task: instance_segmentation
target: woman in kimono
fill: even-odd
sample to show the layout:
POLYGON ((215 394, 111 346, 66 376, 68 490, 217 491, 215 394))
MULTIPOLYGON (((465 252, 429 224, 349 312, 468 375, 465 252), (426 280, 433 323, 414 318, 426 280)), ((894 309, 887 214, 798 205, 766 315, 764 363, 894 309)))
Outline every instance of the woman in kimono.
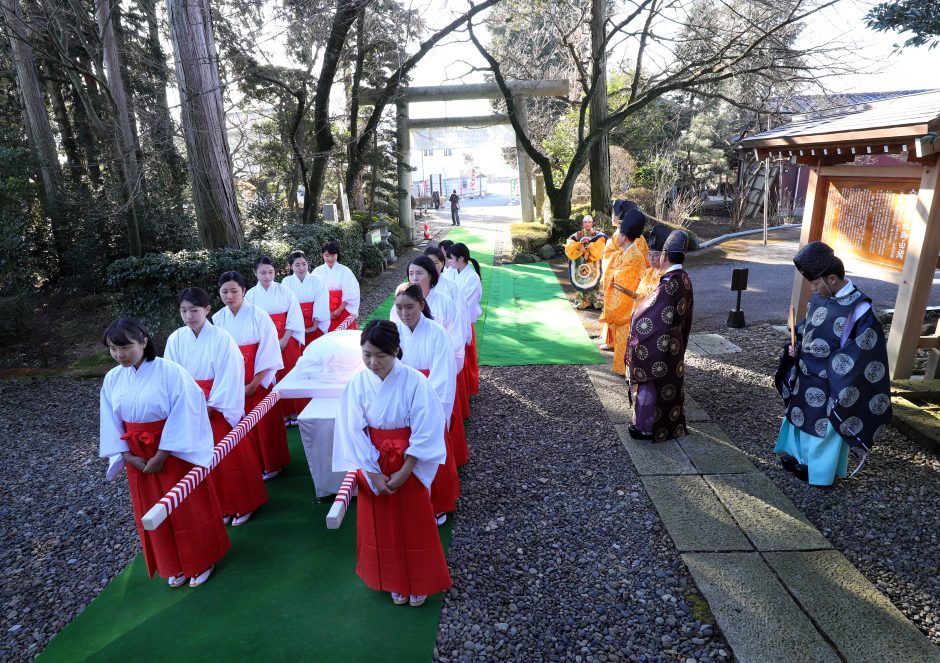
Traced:
POLYGON ((374 320, 367 325, 361 335, 363 361, 367 369, 357 373, 346 386, 340 401, 341 416, 337 418, 334 436, 333 471, 357 471, 359 490, 357 509, 357 573, 371 589, 390 592, 395 604, 423 605, 428 595, 448 589, 451 581, 436 525, 429 490, 440 465, 445 462, 444 417, 441 402, 430 381, 414 369, 402 363, 398 329, 393 322, 374 320))
POLYGON ((340 329, 356 329, 356 318, 358 314, 360 299, 360 291, 359 284, 351 270, 339 262, 340 258, 339 245, 331 240, 323 245, 322 250, 323 264, 314 269, 312 273, 323 280, 329 293, 330 322, 328 328, 330 332, 340 329))
POLYGON ((619 375, 624 375, 625 371, 624 357, 630 330, 630 323, 634 307, 639 298, 637 292, 641 279, 649 267, 648 258, 648 246, 642 234, 647 219, 641 211, 635 209, 625 213, 617 232, 614 236, 621 250, 613 256, 605 274, 607 285, 604 294, 604 306, 600 319, 614 334, 614 352, 612 370, 619 375))
MULTIPOLYGON (((283 368, 276 373, 276 380, 282 380, 289 371, 293 369, 302 353, 302 348, 305 342, 305 326, 302 312, 298 301, 292 290, 275 281, 275 270, 273 262, 269 257, 262 255, 255 260, 254 267, 257 283, 245 294, 245 301, 262 309, 270 316, 276 327, 283 364, 283 368)), ((296 416, 302 408, 298 408, 299 402, 294 399, 283 399, 279 404, 286 426, 297 425, 296 416)))
MULTIPOLYGON (((430 307, 418 285, 413 283, 405 283, 398 286, 395 295, 396 324, 401 342, 402 362, 426 375, 442 403, 445 424, 451 420, 455 395, 455 372, 453 356, 448 340, 447 333, 442 326, 433 320, 430 307)), ((445 428, 446 462, 441 465, 432 485, 431 499, 438 525, 443 525, 446 520, 446 514, 454 512, 459 494, 459 478, 455 461, 452 437, 445 428)))
POLYGON ((330 323, 329 294, 322 279, 309 271, 309 265, 304 252, 298 250, 290 253, 288 259, 292 274, 285 277, 281 283, 295 294, 301 309, 305 331, 304 346, 308 345, 317 338, 327 333, 330 323))
POLYGON ((470 396, 479 393, 479 384, 478 361, 475 331, 472 326, 482 313, 480 303, 482 296, 482 282, 475 268, 471 267, 471 259, 468 247, 460 242, 446 249, 447 265, 455 270, 453 279, 464 302, 469 321, 471 325, 471 342, 465 347, 466 367, 468 374, 470 396))
MULTIPOLYGON (((245 415, 244 361, 236 343, 229 333, 206 322, 211 309, 210 297, 203 289, 196 287, 184 290, 179 297, 180 314, 185 326, 172 333, 167 342, 164 357, 181 365, 192 377, 205 395, 214 442, 218 444, 241 420, 245 415)), ((257 454, 248 441, 242 441, 223 459, 210 475, 225 522, 238 527, 249 520, 255 510, 268 500, 257 454)))
MULTIPOLYGON (((467 443, 463 419, 469 416, 469 397, 464 372, 466 337, 462 307, 446 293, 435 264, 427 255, 414 257, 408 267, 408 277, 410 282, 419 286, 429 308, 434 311, 433 319, 446 330, 453 354, 455 369, 456 383, 453 409, 449 415, 448 434, 449 450, 453 452, 453 459, 458 467, 465 465, 469 460, 467 443)), ((393 306, 390 313, 390 320, 397 323, 400 319, 397 312, 397 307, 393 306)))
MULTIPOLYGON (((226 307, 212 315, 212 322, 232 335, 244 359, 245 411, 250 412, 271 390, 276 381, 275 373, 283 367, 277 331, 273 321, 262 309, 245 301, 246 286, 243 276, 236 271, 224 272, 219 280, 220 296, 226 307)), ((275 478, 290 461, 285 431, 281 418, 276 409, 271 409, 249 434, 260 458, 264 481, 275 478)))
POLYGON ((149 575, 156 573, 167 579, 171 588, 188 583, 194 587, 203 584, 209 577, 215 564, 230 547, 216 495, 207 482, 200 483, 158 529, 145 531, 141 521, 144 514, 184 477, 194 465, 209 467, 213 450, 212 432, 202 392, 187 372, 176 363, 157 357, 155 345, 148 331, 136 320, 122 317, 109 325, 102 340, 119 365, 106 374, 100 393, 100 455, 111 458, 108 476, 113 478, 126 465, 136 524, 149 575))
POLYGON ((442 240, 438 243, 438 247, 445 256, 445 265, 442 271, 442 277, 451 281, 457 272, 446 260, 447 251, 456 243, 450 240, 442 240))

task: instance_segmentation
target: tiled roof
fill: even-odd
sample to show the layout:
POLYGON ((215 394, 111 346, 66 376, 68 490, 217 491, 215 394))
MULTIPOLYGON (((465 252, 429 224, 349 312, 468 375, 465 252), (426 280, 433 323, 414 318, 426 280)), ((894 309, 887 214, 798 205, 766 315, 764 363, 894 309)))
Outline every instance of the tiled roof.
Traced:
MULTIPOLYGON (((828 113, 792 123, 742 139, 738 145, 742 147, 756 147, 766 144, 777 144, 788 139, 805 138, 797 142, 805 142, 807 137, 818 136, 822 142, 827 135, 854 133, 880 129, 911 127, 911 138, 918 132, 925 133, 929 124, 931 130, 940 123, 940 89, 906 95, 869 103, 861 110, 854 107, 843 112, 828 113)), ((893 131, 900 136, 903 131, 893 131)))
POLYGON ((827 95, 802 95, 777 101, 773 112, 782 114, 801 115, 828 113, 842 109, 847 110, 864 110, 870 107, 872 103, 898 97, 934 91, 926 89, 906 90, 875 92, 842 93, 827 95))

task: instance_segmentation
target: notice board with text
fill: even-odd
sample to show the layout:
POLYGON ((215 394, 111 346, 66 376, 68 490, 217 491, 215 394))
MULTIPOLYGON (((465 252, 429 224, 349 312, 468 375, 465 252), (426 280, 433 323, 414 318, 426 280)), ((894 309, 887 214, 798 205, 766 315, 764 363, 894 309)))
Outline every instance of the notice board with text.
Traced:
POLYGON ((833 247, 837 255, 846 255, 896 271, 901 271, 907 252, 912 220, 916 207, 920 181, 912 179, 893 180, 839 177, 830 179, 826 188, 827 194, 821 240, 833 247))

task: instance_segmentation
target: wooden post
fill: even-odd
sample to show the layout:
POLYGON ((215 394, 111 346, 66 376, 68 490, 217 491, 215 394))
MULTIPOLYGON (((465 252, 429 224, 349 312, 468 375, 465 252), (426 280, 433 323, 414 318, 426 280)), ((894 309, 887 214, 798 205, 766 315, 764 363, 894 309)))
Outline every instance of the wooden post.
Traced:
MULTIPOLYGON (((820 239, 826 204, 826 179, 819 175, 820 164, 818 163, 810 168, 804 205, 802 225, 799 247, 805 246, 809 242, 820 239)), ((801 319, 805 313, 805 308, 811 292, 810 285, 798 271, 794 271, 794 278, 791 297, 791 305, 796 312, 797 320, 801 319)))
POLYGON ((403 100, 396 103, 396 112, 397 145, 398 153, 397 157, 399 223, 406 236, 408 243, 412 245, 415 241, 413 214, 411 204, 411 190, 412 180, 410 160, 410 136, 408 100, 403 100))
POLYGON ((887 345, 889 365, 891 379, 905 379, 910 377, 913 361, 919 341, 924 314, 931 290, 940 246, 940 164, 935 162, 924 167, 916 206, 912 220, 907 251, 899 282, 898 296, 887 345))
MULTIPOLYGON (((532 162, 517 138, 516 145, 519 182, 519 193, 522 222, 535 222, 535 214, 531 180, 532 162)), ((527 97, 516 97, 514 101, 518 115, 518 120, 523 129, 527 132, 527 97)))
POLYGON ((763 245, 766 246, 768 242, 769 201, 770 177, 770 158, 769 156, 765 158, 765 164, 763 202, 763 245))

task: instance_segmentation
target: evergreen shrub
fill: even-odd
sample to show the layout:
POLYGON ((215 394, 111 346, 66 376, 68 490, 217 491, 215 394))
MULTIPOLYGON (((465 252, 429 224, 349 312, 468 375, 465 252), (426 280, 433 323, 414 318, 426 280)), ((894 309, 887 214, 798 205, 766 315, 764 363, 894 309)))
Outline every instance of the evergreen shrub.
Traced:
POLYGON ((551 228, 545 225, 534 223, 515 223, 510 225, 510 233, 512 246, 515 253, 525 252, 524 253, 536 254, 543 245, 550 242, 550 236, 551 228))

